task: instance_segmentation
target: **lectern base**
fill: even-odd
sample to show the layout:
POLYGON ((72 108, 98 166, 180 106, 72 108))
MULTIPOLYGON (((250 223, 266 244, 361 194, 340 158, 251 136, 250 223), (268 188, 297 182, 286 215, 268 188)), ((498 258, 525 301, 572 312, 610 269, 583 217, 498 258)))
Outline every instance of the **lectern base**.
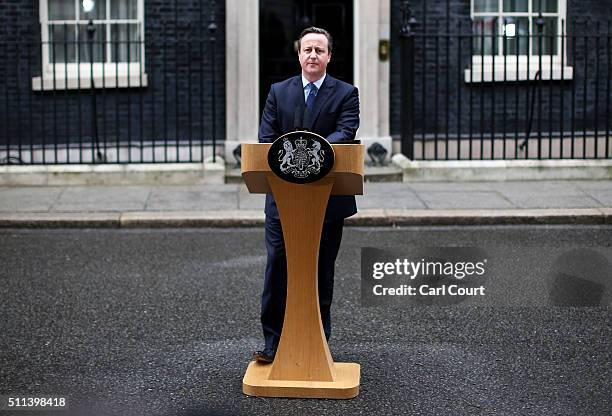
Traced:
POLYGON ((359 393, 360 371, 360 365, 356 363, 334 363, 336 378, 334 382, 302 381, 270 380, 268 378, 272 365, 261 364, 255 361, 251 361, 243 379, 243 391, 246 395, 265 397, 319 398, 330 399, 348 399, 356 397, 359 393))

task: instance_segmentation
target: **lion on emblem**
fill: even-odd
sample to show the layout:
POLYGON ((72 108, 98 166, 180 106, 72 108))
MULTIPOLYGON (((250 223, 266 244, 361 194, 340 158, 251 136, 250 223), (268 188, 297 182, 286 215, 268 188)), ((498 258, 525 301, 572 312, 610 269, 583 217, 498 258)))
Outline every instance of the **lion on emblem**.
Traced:
POLYGON ((280 168, 284 174, 288 170, 293 167, 293 154, 294 150, 291 141, 287 139, 284 139, 283 144, 284 151, 279 149, 279 156, 278 161, 281 161, 280 168))

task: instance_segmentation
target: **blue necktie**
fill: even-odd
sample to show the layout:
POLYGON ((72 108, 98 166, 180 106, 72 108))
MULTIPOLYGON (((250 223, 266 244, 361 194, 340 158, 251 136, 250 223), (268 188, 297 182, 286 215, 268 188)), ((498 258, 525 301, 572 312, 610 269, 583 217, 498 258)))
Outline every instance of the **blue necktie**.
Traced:
POLYGON ((312 108, 314 102, 318 91, 318 89, 315 84, 311 83, 307 84, 310 86, 309 93, 306 100, 306 107, 310 109, 311 108, 312 108))

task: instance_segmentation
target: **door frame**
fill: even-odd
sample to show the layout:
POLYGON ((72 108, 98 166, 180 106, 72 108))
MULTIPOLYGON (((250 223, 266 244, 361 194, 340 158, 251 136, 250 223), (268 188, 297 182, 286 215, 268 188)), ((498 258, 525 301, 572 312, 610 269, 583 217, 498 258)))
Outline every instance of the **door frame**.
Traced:
MULTIPOLYGON (((230 143, 256 142, 261 110, 259 106, 259 0, 226 0, 226 143, 226 155, 229 148, 235 149, 230 143)), ((354 84, 359 88, 360 96, 361 123, 358 132, 358 138, 378 139, 389 137, 389 60, 382 62, 378 57, 379 40, 390 38, 390 0, 353 0, 353 40, 354 44, 353 71, 354 84)))

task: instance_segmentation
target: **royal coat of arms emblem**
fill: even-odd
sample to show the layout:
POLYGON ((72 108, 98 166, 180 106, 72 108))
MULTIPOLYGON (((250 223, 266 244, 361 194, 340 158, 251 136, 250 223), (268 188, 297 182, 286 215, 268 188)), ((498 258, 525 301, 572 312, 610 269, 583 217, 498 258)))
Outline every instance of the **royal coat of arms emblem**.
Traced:
POLYGON ((296 131, 284 135, 278 138, 272 145, 268 154, 268 162, 273 172, 283 179, 295 183, 308 183, 313 182, 322 178, 333 168, 334 158, 333 147, 322 137, 314 133, 305 131, 296 131))

